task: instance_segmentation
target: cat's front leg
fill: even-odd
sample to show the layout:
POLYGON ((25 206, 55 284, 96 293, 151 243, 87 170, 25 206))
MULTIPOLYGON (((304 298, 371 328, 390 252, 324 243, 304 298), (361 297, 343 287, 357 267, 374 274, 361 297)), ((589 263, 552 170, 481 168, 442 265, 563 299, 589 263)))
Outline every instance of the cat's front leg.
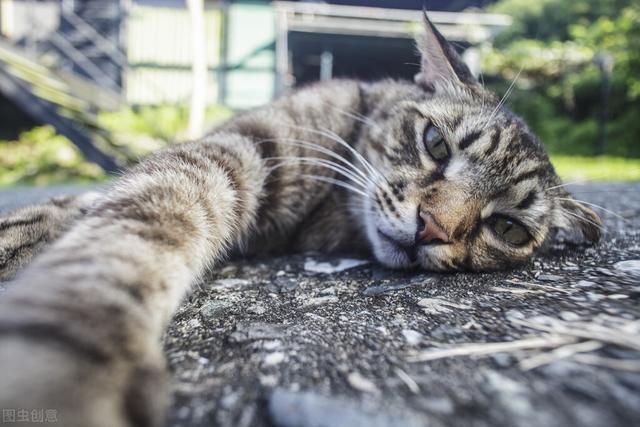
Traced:
POLYGON ((17 271, 22 268, 38 253, 68 230, 75 221, 83 216, 100 195, 98 192, 88 192, 80 195, 58 196, 40 204, 20 208, 5 214, 0 214, 0 281, 8 280, 14 277, 17 271))
POLYGON ((34 260, 0 298, 0 408, 23 410, 54 410, 61 425, 85 427, 155 426, 162 424, 167 394, 163 384, 166 380, 160 338, 174 310, 189 287, 205 270, 241 240, 251 228, 267 172, 251 141, 240 135, 227 134, 210 143, 184 144, 148 158, 119 180, 72 228, 34 260))

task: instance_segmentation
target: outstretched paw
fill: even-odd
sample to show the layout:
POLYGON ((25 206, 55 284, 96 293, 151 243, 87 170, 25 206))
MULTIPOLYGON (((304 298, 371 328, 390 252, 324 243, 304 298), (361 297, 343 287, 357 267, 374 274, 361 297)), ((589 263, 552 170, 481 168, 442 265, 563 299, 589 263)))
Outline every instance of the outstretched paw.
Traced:
POLYGON ((70 227, 76 219, 82 216, 85 211, 95 200, 100 195, 97 193, 87 193, 77 196, 63 196, 54 198, 42 204, 21 208, 0 216, 0 281, 8 280, 12 278, 18 270, 31 260, 45 245, 56 239, 70 227))

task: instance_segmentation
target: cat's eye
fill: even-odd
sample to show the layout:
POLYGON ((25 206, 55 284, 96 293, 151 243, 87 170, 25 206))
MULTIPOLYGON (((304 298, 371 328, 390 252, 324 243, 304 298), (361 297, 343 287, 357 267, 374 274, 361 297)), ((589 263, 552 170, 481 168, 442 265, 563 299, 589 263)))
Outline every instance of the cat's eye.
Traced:
POLYGON ((427 151, 433 159, 437 161, 441 161, 447 159, 450 155, 448 146, 446 141, 436 127, 432 125, 428 125, 424 132, 423 138, 425 147, 427 151))
POLYGON ((522 246, 531 240, 531 236, 525 227, 516 221, 506 217, 500 216, 496 216, 491 219, 490 224, 494 232, 502 239, 508 243, 517 246, 522 246))

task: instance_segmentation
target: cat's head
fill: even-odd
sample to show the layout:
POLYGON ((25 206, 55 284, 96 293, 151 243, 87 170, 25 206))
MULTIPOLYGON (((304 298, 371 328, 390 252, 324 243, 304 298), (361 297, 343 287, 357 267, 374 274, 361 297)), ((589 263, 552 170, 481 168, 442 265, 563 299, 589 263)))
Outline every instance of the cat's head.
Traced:
POLYGON ((542 145, 520 118, 502 106, 501 102, 476 80, 456 52, 425 16, 425 30, 417 42, 423 64, 413 87, 405 88, 401 95, 391 93, 380 96, 381 102, 371 116, 376 125, 367 127, 363 144, 366 157, 383 177, 370 187, 365 203, 364 218, 367 237, 378 260, 389 267, 400 268, 418 264, 428 270, 494 270, 527 260, 555 230, 562 229, 584 241, 598 241, 602 222, 593 211, 574 201, 561 184, 542 145))

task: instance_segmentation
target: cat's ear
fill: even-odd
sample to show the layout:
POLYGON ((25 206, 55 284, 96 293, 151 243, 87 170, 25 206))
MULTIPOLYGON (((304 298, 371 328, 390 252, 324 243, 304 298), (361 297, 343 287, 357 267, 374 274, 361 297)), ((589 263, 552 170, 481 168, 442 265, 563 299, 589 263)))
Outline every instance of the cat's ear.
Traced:
POLYGON ((428 17, 426 11, 423 13, 424 19, 424 30, 416 39, 417 46, 421 57, 421 72, 415 76, 415 82, 424 89, 428 91, 437 91, 439 87, 447 86, 452 84, 456 85, 477 85, 478 82, 455 49, 435 27, 428 17))
POLYGON ((570 241, 580 243, 587 242, 596 243, 601 237, 603 228, 601 219, 594 211, 582 204, 574 200, 567 194, 562 200, 558 200, 559 204, 556 208, 556 212, 554 220, 554 226, 570 241))

